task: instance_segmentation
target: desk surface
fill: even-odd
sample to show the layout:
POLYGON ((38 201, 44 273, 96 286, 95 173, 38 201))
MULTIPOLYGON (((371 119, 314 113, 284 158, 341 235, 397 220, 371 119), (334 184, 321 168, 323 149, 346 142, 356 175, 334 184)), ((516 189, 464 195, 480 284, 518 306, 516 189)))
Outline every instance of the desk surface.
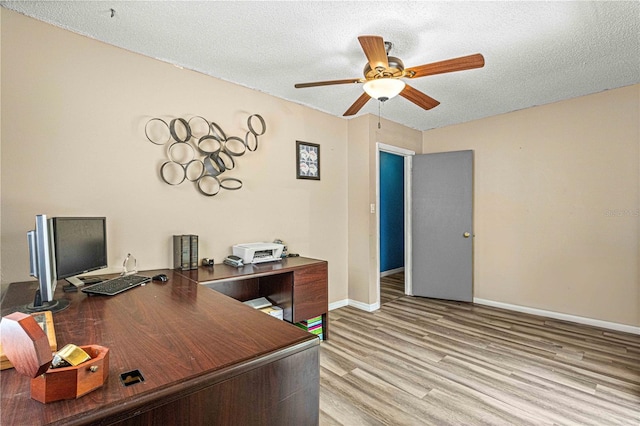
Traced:
POLYGON ((216 281, 230 281, 249 277, 254 278, 293 271, 313 265, 328 263, 325 261, 302 257, 289 257, 279 261, 245 265, 241 267, 235 267, 224 264, 217 264, 212 267, 199 267, 198 269, 183 271, 179 272, 186 277, 201 284, 205 284, 216 281))
MULTIPOLYGON (((88 296, 83 293, 62 293, 60 284, 55 296, 70 299, 71 307, 54 315, 54 323, 59 347, 71 342, 78 345, 97 344, 110 348, 110 365, 109 378, 103 387, 76 400, 61 401, 45 405, 29 398, 29 378, 17 374, 14 369, 2 371, 0 379, 2 387, 0 424, 41 424, 62 421, 66 423, 83 423, 156 402, 163 395, 173 394, 223 378, 239 368, 253 368, 260 364, 318 345, 318 339, 292 325, 268 316, 241 303, 198 284, 177 271, 163 270, 140 272, 145 275, 165 272, 170 280, 166 283, 153 282, 112 297, 88 296), (119 381, 119 374, 138 369, 146 381, 125 388, 119 381)), ((10 313, 11 307, 29 302, 36 289, 36 281, 11 284, 3 300, 2 315, 10 313)))

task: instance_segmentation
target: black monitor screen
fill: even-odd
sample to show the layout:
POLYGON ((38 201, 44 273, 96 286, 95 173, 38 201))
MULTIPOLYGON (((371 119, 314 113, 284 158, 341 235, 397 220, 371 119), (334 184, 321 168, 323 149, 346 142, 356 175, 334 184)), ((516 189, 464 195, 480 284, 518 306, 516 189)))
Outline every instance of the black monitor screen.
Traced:
POLYGON ((57 279, 61 279, 78 275, 87 272, 107 267, 106 226, 106 219, 102 217, 89 217, 75 218, 57 217, 53 219, 56 273, 57 279))

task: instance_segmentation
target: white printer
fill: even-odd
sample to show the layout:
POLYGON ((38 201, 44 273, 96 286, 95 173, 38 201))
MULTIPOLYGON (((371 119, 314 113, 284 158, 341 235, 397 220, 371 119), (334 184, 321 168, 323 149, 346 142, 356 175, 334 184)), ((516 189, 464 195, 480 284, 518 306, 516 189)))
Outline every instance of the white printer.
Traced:
POLYGON ((256 243, 249 243, 232 245, 233 255, 241 258, 244 264, 253 264, 281 260, 282 253, 284 248, 284 244, 258 242, 256 243))

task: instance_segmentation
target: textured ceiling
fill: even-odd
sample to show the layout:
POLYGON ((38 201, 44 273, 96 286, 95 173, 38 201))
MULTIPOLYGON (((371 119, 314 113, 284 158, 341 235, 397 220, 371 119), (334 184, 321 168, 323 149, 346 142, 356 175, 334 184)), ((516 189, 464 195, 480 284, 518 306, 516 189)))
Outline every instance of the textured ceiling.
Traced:
MULTIPOLYGON (((296 83, 361 77, 366 58, 357 39, 358 35, 379 35, 394 44, 391 55, 401 58, 408 67, 476 53, 484 54, 486 65, 482 68, 432 76, 411 80, 411 85, 441 102, 437 108, 427 111, 398 96, 382 104, 382 117, 419 130, 436 128, 633 84, 640 82, 640 2, 571 1, 565 2, 460 2, 394 1, 377 2, 165 1, 113 1, 0 1, 2 6, 66 29, 136 52, 339 116, 361 95, 363 86, 355 84, 294 89, 296 83)), ((378 114, 378 101, 370 100, 358 115, 367 113, 378 114)))

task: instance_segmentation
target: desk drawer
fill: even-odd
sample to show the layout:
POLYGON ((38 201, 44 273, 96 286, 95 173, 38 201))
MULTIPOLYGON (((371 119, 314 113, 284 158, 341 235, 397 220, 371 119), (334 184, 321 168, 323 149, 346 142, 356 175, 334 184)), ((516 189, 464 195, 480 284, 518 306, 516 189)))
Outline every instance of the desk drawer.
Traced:
POLYGON ((301 286, 297 286, 294 288, 293 303, 294 310, 293 315, 293 323, 305 320, 324 314, 328 311, 328 301, 326 285, 319 284, 310 284, 301 286))
POLYGON ((294 282, 296 287, 302 285, 311 283, 315 283, 321 280, 326 286, 327 282, 327 276, 328 270, 326 262, 311 266, 310 266, 294 271, 294 282))
POLYGON ((325 263, 294 272, 293 307, 293 323, 298 322, 321 315, 326 314, 328 310, 328 293, 327 264, 325 263))

